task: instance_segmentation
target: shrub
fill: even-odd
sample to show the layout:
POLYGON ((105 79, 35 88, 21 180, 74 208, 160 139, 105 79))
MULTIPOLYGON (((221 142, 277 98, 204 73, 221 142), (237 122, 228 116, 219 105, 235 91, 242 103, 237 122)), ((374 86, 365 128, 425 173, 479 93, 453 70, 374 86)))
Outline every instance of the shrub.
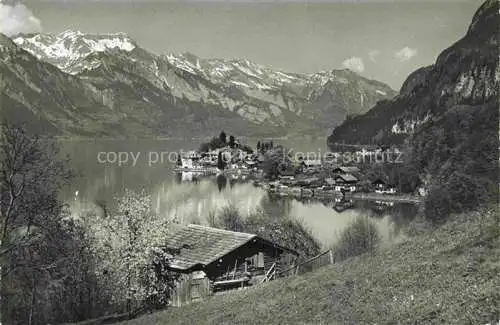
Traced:
POLYGON ((264 158, 265 159, 262 165, 263 171, 267 178, 272 180, 277 178, 280 172, 292 168, 292 163, 291 158, 287 149, 281 146, 277 146, 272 149, 268 149, 265 153, 264 158))
POLYGON ((249 154, 253 154, 254 151, 253 150, 250 146, 245 144, 246 145, 242 145, 241 147, 241 151, 242 150, 249 154))
POLYGON ((486 203, 491 195, 491 182, 483 178, 473 176, 458 172, 454 172, 448 176, 446 181, 432 186, 428 194, 424 203, 425 213, 426 218, 436 223, 444 222, 451 213, 460 213, 469 211, 486 203))
POLYGON ((170 253, 162 249, 156 248, 150 252, 146 264, 142 266, 141 273, 140 282, 144 289, 144 300, 141 304, 148 310, 161 309, 168 305, 171 296, 175 287, 175 282, 178 277, 179 276, 169 269, 169 265, 171 257, 170 253))
POLYGON ((217 227, 217 217, 214 211, 212 210, 210 211, 209 212, 207 218, 207 222, 210 228, 211 227, 217 227))
POLYGON ((424 211, 426 219, 436 222, 443 221, 451 212, 451 197, 445 188, 446 187, 437 185, 430 188, 428 193, 424 202, 424 211))
POLYGON ((228 205, 223 208, 219 217, 218 223, 221 228, 232 231, 240 232, 244 232, 244 222, 242 217, 237 207, 233 205, 228 205))
POLYGON ((221 139, 217 137, 213 137, 209 142, 202 143, 200 146, 200 152, 207 152, 211 150, 216 150, 214 149, 222 148, 226 146, 226 142, 223 142, 221 139))
POLYGON ((246 218, 244 226, 246 232, 253 233, 263 238, 287 248, 295 250, 299 253, 299 259, 305 259, 316 256, 320 253, 320 244, 313 234, 310 229, 306 228, 303 222, 295 219, 283 218, 277 219, 263 211, 259 211, 246 218))
POLYGON ((277 218, 261 209, 245 218, 242 216, 236 206, 229 205, 224 207, 216 220, 213 214, 209 217, 209 223, 213 226, 228 230, 255 234, 267 240, 298 252, 301 259, 309 258, 318 255, 320 251, 320 244, 309 229, 305 227, 301 221, 287 218, 277 218))
POLYGON ((364 216, 357 216, 342 232, 339 240, 332 249, 334 253, 336 260, 343 260, 369 252, 375 251, 380 243, 381 237, 377 228, 373 221, 364 216))

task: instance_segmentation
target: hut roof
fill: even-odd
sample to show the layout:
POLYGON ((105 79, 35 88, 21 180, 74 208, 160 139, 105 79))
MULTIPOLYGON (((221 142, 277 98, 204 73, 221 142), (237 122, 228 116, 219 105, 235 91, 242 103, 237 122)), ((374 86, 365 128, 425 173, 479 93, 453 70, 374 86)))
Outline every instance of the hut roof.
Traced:
POLYGON ((358 167, 354 166, 340 166, 342 167, 338 167, 333 170, 335 172, 339 172, 347 174, 352 173, 356 173, 360 172, 360 169, 358 167))
POLYGON ((167 239, 166 247, 177 251, 174 255, 170 267, 178 270, 185 271, 197 266, 205 267, 242 246, 252 241, 261 243, 278 249, 282 251, 287 251, 298 256, 298 253, 290 249, 285 248, 270 242, 253 234, 237 232, 197 225, 183 226, 176 232, 167 239))
POLYGON ((346 183, 351 183, 358 182, 358 178, 350 174, 344 174, 336 177, 337 180, 339 178, 346 183))

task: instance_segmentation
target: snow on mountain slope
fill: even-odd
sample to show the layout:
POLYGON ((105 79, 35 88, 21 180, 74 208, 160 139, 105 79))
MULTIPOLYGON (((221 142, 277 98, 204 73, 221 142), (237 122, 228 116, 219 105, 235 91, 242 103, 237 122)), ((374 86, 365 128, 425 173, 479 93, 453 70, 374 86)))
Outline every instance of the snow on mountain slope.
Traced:
POLYGON ((94 52, 102 52, 113 49, 131 52, 136 46, 134 41, 124 34, 110 34, 96 35, 84 34, 78 31, 68 30, 57 35, 45 34, 38 34, 20 35, 14 38, 14 42, 38 58, 57 66, 62 70, 71 74, 75 74, 80 71, 71 69, 75 63, 83 59, 88 55, 94 52))
POLYGON ((112 87, 118 82, 137 83, 139 79, 149 82, 163 92, 169 93, 175 98, 191 101, 197 106, 221 109, 235 113, 245 120, 255 123, 267 123, 276 127, 291 129, 304 132, 312 130, 326 133, 331 125, 337 125, 349 116, 362 114, 371 108, 377 101, 393 97, 397 93, 385 84, 364 78, 349 70, 333 70, 307 74, 289 73, 272 69, 244 59, 203 59, 191 53, 157 55, 141 48, 125 34, 109 34, 95 35, 72 31, 67 31, 57 35, 44 34, 20 35, 14 39, 15 43, 40 59, 56 66, 65 72, 87 80, 92 83, 112 87))

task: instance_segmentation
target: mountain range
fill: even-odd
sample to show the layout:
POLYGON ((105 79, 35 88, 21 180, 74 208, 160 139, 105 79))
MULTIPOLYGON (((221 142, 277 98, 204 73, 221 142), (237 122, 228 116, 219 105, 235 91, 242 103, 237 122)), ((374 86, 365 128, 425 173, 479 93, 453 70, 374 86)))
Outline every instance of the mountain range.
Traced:
POLYGON ((334 129, 328 140, 330 146, 339 143, 366 144, 391 144, 402 143, 421 133, 425 133, 425 128, 444 122, 447 115, 456 113, 457 111, 475 113, 480 112, 478 108, 488 104, 496 110, 498 103, 500 72, 499 63, 499 45, 498 41, 499 25, 498 0, 487 0, 476 12, 465 36, 440 54, 434 64, 417 70, 410 74, 404 83, 398 95, 391 99, 380 101, 367 113, 348 120, 340 126, 334 129))
POLYGON ((399 182, 408 182, 410 190, 415 190, 420 181, 428 192, 425 202, 425 215, 433 220, 443 220, 449 213, 466 211, 491 202, 498 206, 499 174, 499 94, 500 78, 499 55, 499 0, 486 0, 476 12, 468 29, 466 35, 441 53, 433 65, 419 69, 411 74, 404 83, 399 95, 392 99, 381 101, 365 114, 348 120, 334 130, 327 140, 331 149, 346 144, 373 144, 381 146, 403 146, 405 150, 404 164, 389 167, 399 175, 399 182))
POLYGON ((388 86, 380 82, 367 79, 349 70, 333 70, 308 74, 288 73, 265 67, 247 60, 203 59, 191 53, 157 55, 146 50, 125 34, 86 34, 76 31, 66 31, 58 35, 44 34, 20 34, 11 39, 0 35, 0 75, 1 97, 4 113, 10 119, 21 120, 40 130, 70 135, 75 134, 89 136, 206 136, 222 130, 240 135, 279 136, 294 134, 324 135, 347 119, 365 113, 379 101, 393 98, 397 93, 388 86))

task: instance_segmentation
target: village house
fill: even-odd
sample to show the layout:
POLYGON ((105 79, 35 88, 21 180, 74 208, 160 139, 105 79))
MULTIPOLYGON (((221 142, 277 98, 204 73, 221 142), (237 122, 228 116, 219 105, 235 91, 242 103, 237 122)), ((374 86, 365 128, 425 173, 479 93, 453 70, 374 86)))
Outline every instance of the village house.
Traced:
POLYGON ((249 169, 255 170, 257 166, 257 162, 250 160, 249 161, 248 159, 244 161, 244 166, 245 166, 249 169))
POLYGON ((300 177, 298 180, 297 178, 295 184, 304 188, 309 188, 318 187, 322 185, 323 181, 318 177, 314 176, 311 176, 307 177, 300 177))
POLYGON ((388 194, 395 194, 396 192, 396 188, 393 186, 388 184, 384 181, 380 179, 377 179, 371 183, 375 191, 375 193, 388 194))
POLYGON ((178 159, 177 164, 182 168, 186 169, 190 169, 199 168, 200 164, 201 155, 200 155, 195 151, 190 151, 188 152, 181 152, 181 154, 178 159))
POLYGON ((334 181, 335 187, 335 191, 340 192, 354 192, 357 190, 358 182, 359 182, 358 178, 350 174, 342 174, 335 176, 334 181))
POLYGON ((249 155, 247 152, 241 149, 237 148, 233 149, 232 148, 231 153, 232 157, 231 157, 233 161, 244 161, 249 155))
POLYGON ((281 270, 295 265, 298 255, 295 251, 278 245, 253 234, 236 232, 196 225, 181 226, 167 239, 165 249, 173 254, 169 268, 179 275, 172 299, 172 306, 178 306, 202 299, 217 292, 245 287, 265 282, 274 279, 281 270))
POLYGON ((327 178, 326 178, 324 182, 325 182, 325 187, 334 189, 335 182, 334 178, 330 177, 329 177, 327 178))
POLYGON ((335 175, 349 174, 356 175, 360 172, 360 169, 358 167, 354 166, 340 166, 342 167, 337 167, 332 170, 332 173, 335 175))
POLYGON ((241 144, 239 140, 237 139, 235 139, 233 144, 232 148, 240 148, 241 144))
POLYGON ((203 153, 201 154, 202 158, 200 159, 200 163, 204 164, 202 165, 212 166, 216 166, 217 164, 218 156, 218 152, 214 151, 208 151, 210 152, 203 153))
POLYGON ((321 160, 305 159, 300 161, 298 168, 301 172, 312 171, 319 171, 320 167, 321 169, 322 164, 321 160))
POLYGON ((295 171, 291 169, 286 169, 288 170, 281 171, 278 177, 280 179, 278 180, 290 181, 294 180, 296 175, 295 171))
POLYGON ((418 195, 422 197, 423 197, 427 196, 428 192, 428 190, 424 187, 419 187, 417 190, 418 195))

